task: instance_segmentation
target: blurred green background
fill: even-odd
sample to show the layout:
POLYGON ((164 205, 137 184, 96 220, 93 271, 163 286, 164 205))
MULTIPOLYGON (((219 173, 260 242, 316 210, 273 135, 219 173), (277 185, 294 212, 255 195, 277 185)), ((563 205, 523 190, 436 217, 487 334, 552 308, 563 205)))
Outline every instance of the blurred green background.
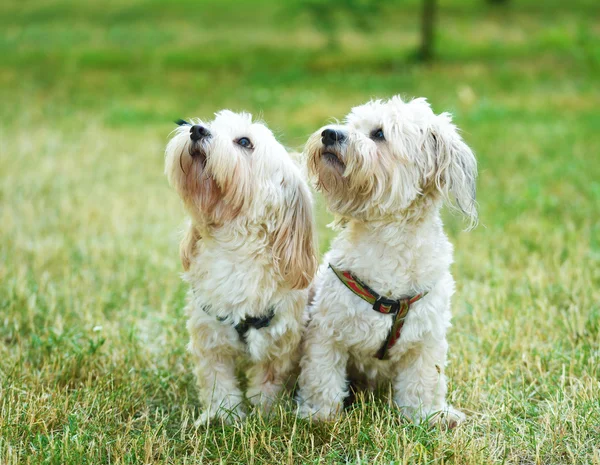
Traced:
MULTIPOLYGON (((402 428, 399 422, 381 436, 374 431, 382 421, 368 418, 315 429, 296 425, 292 417, 267 425, 282 439, 254 451, 256 461, 353 461, 357 455, 369 460, 441 463, 452 457, 458 463, 598 463, 600 454, 592 438, 600 436, 598 367, 600 276, 600 7, 597 0, 510 0, 498 3, 481 0, 442 0, 438 2, 433 59, 419 60, 422 1, 374 2, 351 0, 232 1, 150 0, 126 1, 2 0, 0 12, 0 463, 59 462, 165 463, 193 455, 198 438, 204 438, 205 460, 249 462, 246 450, 263 433, 259 424, 240 430, 237 445, 227 446, 237 429, 205 438, 186 421, 198 413, 182 312, 185 288, 179 279, 178 234, 185 214, 162 173, 164 147, 178 117, 209 117, 222 108, 250 111, 266 121, 285 146, 299 150, 312 131, 369 99, 397 94, 428 97, 436 112, 450 111, 479 160, 480 227, 466 233, 461 219, 446 213, 447 228, 456 247, 454 323, 450 338, 451 400, 476 418, 466 430, 451 437, 402 428), (566 432, 555 426, 567 418, 575 428, 566 432), (103 450, 93 446, 103 438, 109 442, 103 450)), ((320 247, 326 249, 333 233, 324 226, 331 220, 317 195, 320 247)))
MULTIPOLYGON (((285 145, 300 150, 309 133, 333 118, 342 118, 351 107, 374 97, 386 97, 399 93, 407 97, 427 96, 436 111, 452 111, 467 140, 479 155, 483 175, 480 184, 484 224, 491 221, 486 209, 494 212, 493 223, 505 221, 531 208, 557 210, 551 221, 563 212, 578 215, 572 204, 581 197, 597 199, 597 184, 583 181, 582 173, 597 174, 598 83, 600 60, 598 5, 594 0, 558 1, 518 0, 499 5, 481 0, 446 0, 438 3, 435 56, 429 65, 414 59, 420 42, 421 0, 369 2, 359 0, 233 1, 117 1, 95 2, 5 0, 0 8, 0 91, 4 165, 25 168, 31 163, 49 163, 49 154, 37 150, 35 159, 7 154, 16 127, 36 126, 27 132, 33 138, 48 130, 71 150, 89 150, 74 135, 95 126, 108 133, 115 144, 105 149, 112 154, 121 148, 119 138, 137 139, 136 150, 118 155, 152 166, 152 176, 159 173, 162 148, 175 118, 195 116, 208 117, 221 108, 249 111, 265 119, 285 145)), ((117 170, 110 176, 127 177, 134 173, 117 170)), ((16 185, 11 194, 36 187, 16 185)), ((112 163, 94 168, 105 171, 112 163)))

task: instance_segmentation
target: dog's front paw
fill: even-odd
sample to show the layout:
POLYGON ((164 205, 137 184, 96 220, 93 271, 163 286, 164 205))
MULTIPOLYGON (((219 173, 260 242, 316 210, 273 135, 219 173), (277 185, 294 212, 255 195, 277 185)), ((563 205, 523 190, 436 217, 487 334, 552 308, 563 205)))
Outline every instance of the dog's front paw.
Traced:
POLYGON ((426 423, 430 427, 440 427, 444 429, 453 429, 466 420, 466 415, 460 411, 451 406, 447 406, 440 410, 427 412, 421 409, 405 407, 401 407, 401 417, 419 425, 426 423))
POLYGON ((224 424, 229 425, 243 421, 246 416, 246 414, 241 406, 230 410, 222 408, 216 409, 206 409, 193 424, 197 427, 206 426, 211 423, 220 422, 224 424))
POLYGON ((198 418, 194 423, 195 428, 196 427, 202 427, 206 426, 212 421, 215 419, 215 415, 206 409, 198 418))
POLYGON ((270 383, 264 383, 259 386, 249 388, 247 394, 248 399, 253 406, 261 411, 265 415, 269 415, 276 404, 281 400, 281 391, 282 387, 280 384, 270 383))
POLYGON ((455 428, 466 420, 466 415, 462 412, 456 409, 451 406, 448 407, 435 413, 428 418, 428 422, 431 427, 438 426, 447 429, 453 429, 455 428))
POLYGON ((340 409, 322 408, 317 407, 308 403, 301 403, 298 408, 297 413, 298 417, 306 419, 310 419, 316 421, 330 421, 336 418, 338 414, 340 409))

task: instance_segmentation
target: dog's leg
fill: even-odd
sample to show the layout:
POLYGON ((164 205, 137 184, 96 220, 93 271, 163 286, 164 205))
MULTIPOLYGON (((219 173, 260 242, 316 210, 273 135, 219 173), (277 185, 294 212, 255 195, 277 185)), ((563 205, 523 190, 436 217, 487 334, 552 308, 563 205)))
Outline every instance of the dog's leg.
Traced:
POLYGON ((418 424, 427 420, 431 424, 440 424, 449 428, 455 427, 465 419, 465 415, 446 403, 446 395, 447 389, 444 368, 448 342, 427 340, 421 345, 405 354, 399 362, 398 369, 394 382, 394 402, 400 407, 402 414, 418 424))
POLYGON ((347 372, 348 352, 344 348, 340 347, 331 339, 331 335, 321 331, 316 325, 309 324, 307 335, 304 345, 304 354, 301 361, 301 373, 299 379, 299 391, 298 395, 299 407, 299 415, 303 417, 311 417, 317 420, 330 420, 343 410, 343 403, 348 394, 347 372))
POLYGON ((203 424, 218 416, 228 423, 243 418, 244 414, 242 402, 242 393, 239 387, 235 372, 235 361, 237 354, 237 349, 231 344, 227 334, 218 334, 227 330, 212 323, 190 319, 187 326, 191 337, 189 349, 194 361, 194 369, 198 387, 199 399, 205 409, 197 423, 203 424))
POLYGON ((247 392, 247 397, 252 404, 262 410, 263 414, 268 414, 281 393, 287 379, 292 370, 294 364, 292 358, 287 354, 283 354, 274 359, 252 365, 248 371, 248 376, 249 384, 247 392))
MULTIPOLYGON (((250 341, 250 352, 254 362, 248 371, 248 378, 249 382, 247 396, 252 404, 262 409, 263 413, 268 413, 277 399, 284 387, 289 386, 295 382, 299 365, 301 339, 304 328, 304 310, 306 300, 304 294, 295 294, 280 304, 281 313, 276 317, 278 327, 273 329, 277 335, 275 340, 270 336, 250 341)), ((260 332, 256 336, 260 336, 260 332)))

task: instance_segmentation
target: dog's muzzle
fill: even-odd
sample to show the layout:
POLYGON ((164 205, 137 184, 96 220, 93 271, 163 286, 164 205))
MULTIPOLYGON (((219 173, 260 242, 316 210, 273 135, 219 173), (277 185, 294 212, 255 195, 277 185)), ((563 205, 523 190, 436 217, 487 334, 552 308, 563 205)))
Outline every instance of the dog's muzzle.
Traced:
POLYGON ((191 125, 189 135, 191 143, 189 146, 188 151, 191 157, 195 159, 200 159, 204 164, 207 157, 206 146, 205 141, 210 138, 211 134, 209 130, 204 126, 197 124, 195 125, 191 125))
POLYGON ((346 135, 342 131, 333 129, 324 129, 321 134, 321 141, 323 145, 321 152, 321 158, 328 163, 342 170, 346 168, 340 153, 341 145, 346 139, 346 135))
POLYGON ((205 127, 201 125, 194 125, 190 127, 190 139, 194 142, 196 142, 205 138, 209 137, 211 135, 209 130, 205 127))
POLYGON ((331 147, 324 147, 321 153, 321 157, 327 162, 331 164, 340 166, 342 168, 346 167, 345 166, 345 165, 336 151, 333 151, 331 147))
POLYGON ((345 134, 341 131, 332 129, 325 129, 321 134, 321 138, 322 142, 325 147, 331 146, 336 144, 344 142, 346 138, 345 134))

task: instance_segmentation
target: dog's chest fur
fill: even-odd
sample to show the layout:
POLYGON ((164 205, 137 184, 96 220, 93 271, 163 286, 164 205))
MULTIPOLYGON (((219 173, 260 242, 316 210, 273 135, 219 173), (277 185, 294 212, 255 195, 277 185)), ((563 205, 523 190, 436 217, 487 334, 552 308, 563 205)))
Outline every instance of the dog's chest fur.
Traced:
POLYGON ((349 270, 379 293, 389 298, 396 299, 430 290, 445 271, 447 271, 452 261, 452 248, 443 231, 440 217, 434 217, 419 225, 386 224, 378 225, 350 224, 335 240, 328 258, 334 264, 343 270, 349 270))
POLYGON ((449 323, 449 298, 453 291, 453 284, 449 269, 452 259, 452 247, 442 230, 442 223, 439 217, 434 217, 416 227, 404 227, 391 224, 378 226, 374 225, 350 224, 338 235, 325 259, 325 264, 319 271, 315 304, 319 309, 314 315, 320 324, 334 329, 332 337, 336 338, 347 347, 353 359, 358 360, 365 370, 378 366, 384 367, 386 363, 378 361, 372 357, 381 346, 390 329, 393 320, 391 316, 381 314, 373 310, 371 305, 347 289, 327 266, 328 262, 343 270, 348 270, 380 294, 393 300, 427 291, 427 296, 411 306, 401 337, 390 354, 399 356, 420 340, 425 332, 445 331, 449 323))
POLYGON ((246 237, 224 244, 211 239, 199 241, 191 267, 184 277, 193 289, 196 301, 210 307, 211 315, 223 318, 230 318, 234 323, 248 316, 260 316, 266 313, 270 307, 276 303, 280 289, 272 264, 272 257, 265 237, 246 237))

